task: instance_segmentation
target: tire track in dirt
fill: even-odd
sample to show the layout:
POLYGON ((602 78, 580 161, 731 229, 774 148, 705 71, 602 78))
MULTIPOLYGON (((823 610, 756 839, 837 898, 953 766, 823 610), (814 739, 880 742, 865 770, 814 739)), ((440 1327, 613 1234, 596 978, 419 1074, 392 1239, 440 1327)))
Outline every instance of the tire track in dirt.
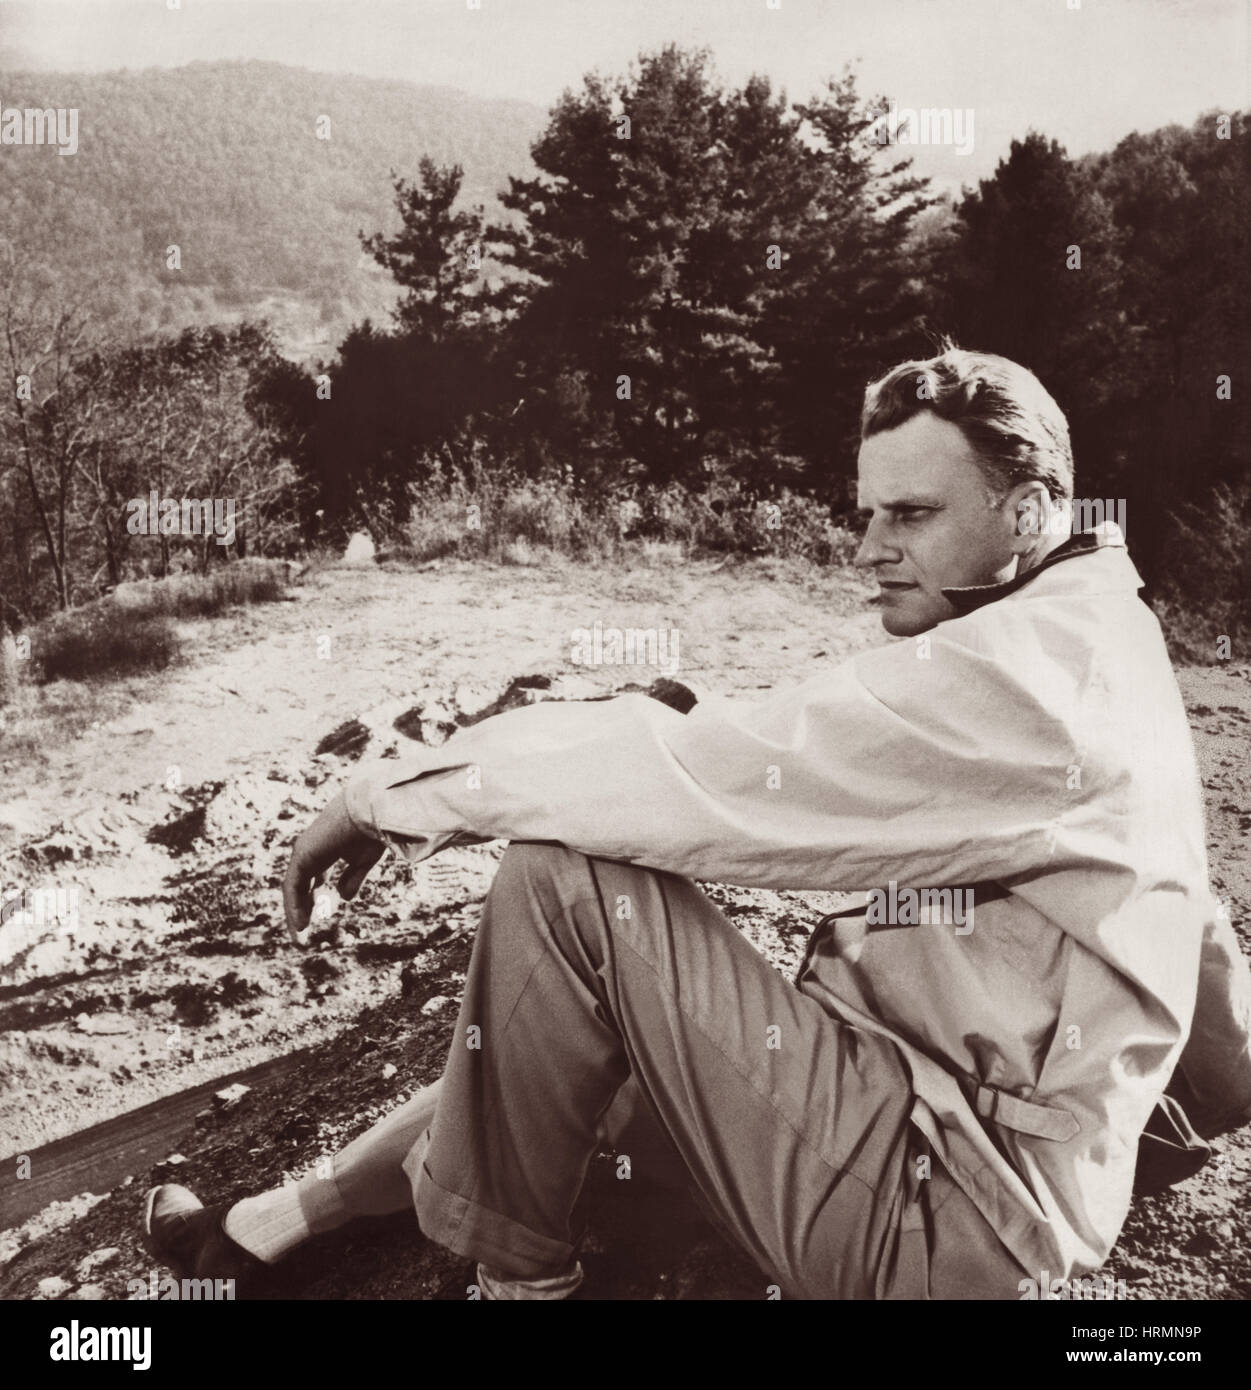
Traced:
POLYGON ((251 1088, 273 1081, 295 1070, 308 1057, 308 1049, 301 1049, 242 1071, 234 1072, 132 1110, 31 1152, 29 1178, 19 1179, 13 1158, 0 1165, 0 1230, 19 1225, 54 1201, 69 1199, 83 1192, 107 1193, 128 1177, 148 1170, 177 1149, 178 1143, 194 1130, 195 1119, 218 1090, 239 1083, 251 1088))

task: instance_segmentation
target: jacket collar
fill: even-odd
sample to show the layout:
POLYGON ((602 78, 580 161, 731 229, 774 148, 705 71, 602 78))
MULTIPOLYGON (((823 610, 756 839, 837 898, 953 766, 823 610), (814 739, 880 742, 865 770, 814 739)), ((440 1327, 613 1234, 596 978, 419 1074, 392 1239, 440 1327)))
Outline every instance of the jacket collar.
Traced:
POLYGON ((1115 524, 1107 523, 1090 531, 1073 534, 1035 566, 1002 583, 977 586, 946 588, 940 592, 956 609, 959 616, 1021 589, 1044 571, 1056 565, 1104 549, 1115 548, 1126 549, 1126 543, 1123 534, 1115 524))

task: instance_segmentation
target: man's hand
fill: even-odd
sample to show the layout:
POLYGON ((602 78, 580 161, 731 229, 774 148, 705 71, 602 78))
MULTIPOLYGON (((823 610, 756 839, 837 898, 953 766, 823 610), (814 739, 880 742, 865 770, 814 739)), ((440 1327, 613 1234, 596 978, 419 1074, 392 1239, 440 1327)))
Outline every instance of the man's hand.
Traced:
POLYGON ((383 842, 360 832, 349 817, 344 795, 340 791, 296 841, 283 884, 284 909, 288 933, 297 945, 303 945, 299 933, 308 925, 313 907, 314 889, 320 885, 331 866, 342 859, 347 864, 336 885, 341 899, 354 897, 367 874, 382 856, 386 847, 383 842))

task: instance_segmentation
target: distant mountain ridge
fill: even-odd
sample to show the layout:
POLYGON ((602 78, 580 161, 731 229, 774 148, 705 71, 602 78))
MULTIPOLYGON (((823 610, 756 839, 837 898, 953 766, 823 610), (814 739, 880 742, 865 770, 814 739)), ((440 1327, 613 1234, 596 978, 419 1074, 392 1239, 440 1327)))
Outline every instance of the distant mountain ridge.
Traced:
POLYGON ((270 315, 294 356, 329 352, 346 325, 367 313, 382 315, 395 296, 391 281, 362 253, 356 234, 396 227, 389 170, 413 177, 422 154, 465 167, 464 199, 497 210, 495 197, 510 176, 532 173, 528 150, 547 118, 542 108, 519 101, 483 99, 446 87, 304 70, 270 62, 244 61, 97 73, 0 72, 0 102, 5 107, 78 108, 78 153, 66 158, 47 146, 0 146, 0 236, 17 243, 25 263, 50 268, 61 281, 95 283, 122 314, 146 328, 270 315), (166 269, 166 247, 178 245, 182 269, 166 269))

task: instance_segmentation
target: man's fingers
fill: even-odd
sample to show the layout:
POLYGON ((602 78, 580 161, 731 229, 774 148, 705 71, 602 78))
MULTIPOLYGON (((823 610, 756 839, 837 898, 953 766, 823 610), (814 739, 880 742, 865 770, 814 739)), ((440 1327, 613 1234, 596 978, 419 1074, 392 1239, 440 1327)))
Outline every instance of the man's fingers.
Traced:
MULTIPOLYGON (((300 934, 309 926, 315 906, 316 889, 321 885, 324 876, 321 871, 314 872, 310 863, 297 849, 292 858, 283 884, 284 912, 288 934, 295 944, 303 946, 300 934)), ((338 879, 337 885, 339 897, 346 900, 355 896, 367 875, 383 856, 386 845, 379 843, 353 859, 338 879)))
POLYGON ((337 885, 340 898, 346 900, 355 896, 372 867, 379 862, 385 850, 385 844, 379 842, 376 846, 369 849, 360 856, 355 856, 347 869, 341 874, 337 885))
POLYGON ((364 835, 355 827, 347 810, 344 795, 340 792, 296 840, 283 885, 284 913, 288 933, 297 945, 304 945, 300 938, 316 911, 314 891, 322 882, 325 874, 337 861, 345 861, 347 866, 338 881, 339 896, 345 899, 354 896, 367 874, 382 856, 386 843, 364 835))
POLYGON ((314 890, 320 879, 320 874, 315 874, 306 865, 302 855, 297 852, 292 857, 283 885, 284 914, 288 934, 295 944, 303 946, 299 933, 307 927, 312 913, 314 898, 314 890))

